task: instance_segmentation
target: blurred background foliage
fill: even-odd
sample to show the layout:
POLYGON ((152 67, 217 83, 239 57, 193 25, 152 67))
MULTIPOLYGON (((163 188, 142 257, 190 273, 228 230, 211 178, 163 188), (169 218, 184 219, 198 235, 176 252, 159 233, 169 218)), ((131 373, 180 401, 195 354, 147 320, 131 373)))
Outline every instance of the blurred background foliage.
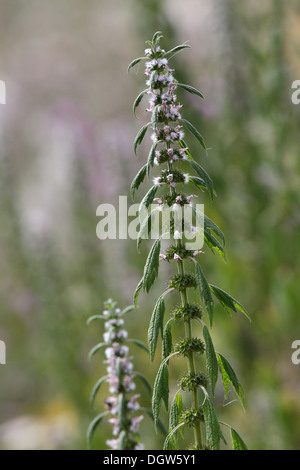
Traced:
MULTIPOLYGON (((1 76, 7 87, 7 105, 0 105, 0 297, 1 301, 0 338, 6 342, 8 364, 0 366, 0 449, 84 449, 87 426, 98 410, 102 411, 107 390, 103 387, 92 410, 89 406, 89 394, 94 383, 104 372, 101 353, 88 363, 87 352, 102 336, 102 325, 85 326, 88 316, 100 312, 104 301, 111 296, 123 307, 132 303, 132 294, 140 278, 148 247, 146 242, 139 255, 133 240, 99 240, 96 236, 96 207, 102 203, 118 204, 118 195, 129 195, 129 185, 146 157, 149 141, 140 149, 138 160, 133 154, 131 143, 146 117, 140 106, 137 121, 132 114, 132 102, 145 85, 142 66, 127 75, 126 68, 132 59, 143 54, 145 43, 158 29, 164 33, 164 49, 189 40, 190 48, 174 58, 178 79, 199 88, 207 100, 180 93, 180 101, 185 103, 184 114, 200 131, 210 149, 207 156, 188 138, 194 158, 201 162, 214 180, 218 198, 212 203, 203 193, 206 214, 222 228, 226 237, 227 264, 209 253, 202 257, 208 280, 229 292, 245 306, 251 315, 252 323, 240 314, 229 316, 217 308, 212 334, 218 350, 233 364, 245 391, 246 413, 236 401, 227 406, 219 389, 216 398, 219 416, 238 430, 251 449, 300 449, 300 386, 299 367, 291 362, 291 343, 300 337, 299 241, 300 233, 300 195, 299 108, 291 103, 291 83, 300 77, 300 9, 297 0, 272 0, 244 2, 236 0, 154 0, 72 1, 0 0, 1 76)), ((152 292, 139 298, 139 310, 128 315, 129 336, 145 341, 149 320, 156 298, 164 290, 171 269, 164 265, 152 292)), ((146 353, 133 350, 137 370, 147 373, 148 381, 153 382, 159 362, 159 356, 151 366, 146 353)), ((146 449, 161 449, 162 436, 154 434, 146 417, 141 428, 146 449)), ((110 427, 105 425, 98 429, 94 448, 105 448, 105 440, 110 437, 110 427)), ((184 365, 174 361, 170 382, 171 391, 176 390, 176 378, 184 365)), ((150 406, 150 399, 140 387, 142 405, 150 406)), ((145 184, 136 196, 138 202, 146 189, 145 184)), ((170 308, 178 299, 169 297, 170 308)))

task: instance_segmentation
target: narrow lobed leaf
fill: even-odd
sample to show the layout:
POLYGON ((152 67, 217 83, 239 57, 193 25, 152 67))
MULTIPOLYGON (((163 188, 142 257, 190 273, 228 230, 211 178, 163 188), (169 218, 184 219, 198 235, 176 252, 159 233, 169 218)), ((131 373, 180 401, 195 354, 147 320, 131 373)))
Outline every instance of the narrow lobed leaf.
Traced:
POLYGON ((160 296, 155 305, 151 318, 148 330, 148 342, 150 353, 150 360, 153 361, 157 345, 158 338, 160 330, 161 332, 163 328, 163 321, 165 310, 165 304, 164 300, 162 296, 160 296))
POLYGON ((205 100, 204 96, 195 88, 189 85, 184 84, 180 83, 177 83, 177 86, 187 91, 192 94, 194 94, 198 96, 204 100, 205 100))

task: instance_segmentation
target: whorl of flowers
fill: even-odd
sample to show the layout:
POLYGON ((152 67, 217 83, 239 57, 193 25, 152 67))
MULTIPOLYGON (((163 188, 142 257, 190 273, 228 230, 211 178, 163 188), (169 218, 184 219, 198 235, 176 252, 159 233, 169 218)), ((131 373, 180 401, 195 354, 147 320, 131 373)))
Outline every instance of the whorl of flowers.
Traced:
POLYGON ((128 338, 128 334, 124 326, 124 314, 133 308, 124 309, 116 308, 116 303, 111 300, 105 301, 105 308, 101 315, 97 315, 90 318, 89 321, 96 319, 104 319, 104 329, 103 338, 104 341, 95 346, 90 353, 90 357, 94 355, 100 348, 105 347, 105 358, 104 363, 106 366, 107 375, 101 378, 96 384, 91 395, 91 401, 93 401, 102 383, 107 382, 110 395, 106 398, 105 403, 106 411, 97 416, 91 424, 88 433, 89 442, 96 428, 104 416, 108 417, 108 421, 112 426, 112 432, 113 438, 106 441, 108 448, 116 450, 118 449, 127 450, 139 450, 145 447, 140 443, 139 426, 144 416, 140 414, 136 415, 140 408, 138 401, 139 395, 134 393, 136 386, 134 380, 136 373, 134 372, 133 357, 129 355, 128 338))

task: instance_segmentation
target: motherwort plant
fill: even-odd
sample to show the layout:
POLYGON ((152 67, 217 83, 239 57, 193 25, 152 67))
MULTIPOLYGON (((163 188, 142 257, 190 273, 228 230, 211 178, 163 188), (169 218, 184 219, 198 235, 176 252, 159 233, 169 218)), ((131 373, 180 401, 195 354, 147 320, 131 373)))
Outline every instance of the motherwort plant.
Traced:
POLYGON ((225 259, 224 248, 225 239, 221 230, 198 206, 191 203, 196 194, 186 194, 191 186, 202 191, 207 191, 212 200, 215 194, 212 180, 200 164, 194 160, 185 139, 185 131, 190 132, 206 152, 207 148, 203 139, 197 128, 182 116, 182 106, 177 100, 178 88, 203 98, 202 94, 193 87, 177 81, 169 62, 175 53, 188 47, 185 43, 166 52, 160 45, 161 33, 157 32, 147 44, 144 57, 139 57, 130 63, 128 70, 145 59, 146 88, 137 96, 133 107, 134 113, 145 95, 149 98, 148 111, 152 119, 139 130, 134 142, 135 155, 149 129, 151 133, 152 144, 147 161, 142 167, 131 184, 131 197, 156 165, 160 173, 154 175, 152 185, 140 204, 141 226, 137 241, 138 248, 143 240, 153 234, 153 225, 156 237, 145 264, 143 276, 136 289, 134 296, 135 306, 141 289, 148 293, 158 275, 160 260, 174 263, 176 271, 168 281, 167 289, 159 297, 154 307, 148 330, 148 339, 151 361, 154 357, 160 332, 162 337, 162 359, 153 388, 152 407, 155 422, 157 422, 162 401, 168 410, 169 396, 169 366, 176 357, 186 357, 187 369, 178 380, 178 389, 171 401, 169 416, 169 431, 164 444, 164 449, 177 449, 179 444, 179 431, 184 435, 184 428, 192 428, 194 437, 191 449, 219 449, 221 440, 226 443, 220 425, 229 426, 233 449, 247 449, 244 441, 232 427, 218 420, 213 400, 217 380, 220 372, 227 399, 230 383, 243 407, 243 389, 233 369, 227 359, 216 351, 209 331, 213 324, 214 298, 229 312, 239 310, 248 317, 247 312, 239 302, 223 290, 207 281, 201 266, 202 248, 204 244, 212 251, 225 259), (165 296, 171 292, 177 292, 180 300, 165 321, 165 296), (181 322, 183 335, 174 342, 172 329, 175 322, 181 322), (191 302, 189 298, 190 289, 199 289, 200 303, 191 302), (200 323, 203 337, 199 338, 192 332, 195 321, 200 323), (157 222, 161 214, 169 214, 168 224, 157 222), (161 252, 166 239, 171 243, 161 252), (189 403, 184 403, 186 395, 190 396, 189 403))
POLYGON ((144 448, 140 441, 139 426, 144 417, 143 412, 150 412, 146 409, 141 409, 138 401, 139 395, 134 393, 136 388, 135 377, 139 377, 151 392, 151 387, 145 377, 140 373, 134 371, 133 358, 129 354, 129 343, 133 343, 147 351, 147 347, 140 340, 128 339, 128 334, 124 327, 124 315, 135 308, 131 306, 126 308, 122 311, 116 307, 116 303, 109 299, 105 303, 102 315, 95 315, 89 318, 88 323, 94 320, 104 320, 104 326, 103 341, 91 349, 89 356, 90 358, 101 349, 104 348, 107 374, 99 379, 92 390, 90 400, 92 405, 102 384, 107 382, 109 389, 109 395, 105 401, 106 410, 94 418, 88 429, 87 437, 89 447, 95 430, 105 417, 112 426, 112 438, 106 441, 107 448, 118 450, 140 450, 144 448))

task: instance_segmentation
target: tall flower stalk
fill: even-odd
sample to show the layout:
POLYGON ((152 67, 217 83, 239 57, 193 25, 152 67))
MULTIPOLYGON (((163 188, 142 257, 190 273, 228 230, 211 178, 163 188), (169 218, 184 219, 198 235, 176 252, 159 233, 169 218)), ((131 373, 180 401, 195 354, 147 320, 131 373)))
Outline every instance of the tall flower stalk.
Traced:
POLYGON ((210 333, 213 322, 215 298, 229 312, 239 310, 249 318, 248 314, 242 305, 225 291, 207 281, 199 260, 203 255, 202 247, 203 243, 213 252, 225 259, 224 247, 225 239, 223 232, 198 206, 191 203, 196 194, 186 194, 192 184, 197 190, 207 191, 212 200, 215 195, 214 185, 211 178, 200 164, 194 160, 185 139, 185 130, 194 136, 206 153, 206 147, 203 137, 193 124, 182 117, 182 106, 177 100, 178 88, 203 98, 201 93, 192 86, 177 82, 169 62, 173 55, 189 46, 182 44, 166 52, 160 47, 161 33, 157 32, 147 44, 145 55, 132 61, 128 70, 145 59, 146 89, 139 94, 133 105, 134 115, 144 96, 148 96, 149 100, 147 111, 151 116, 151 120, 141 128, 134 141, 135 155, 149 128, 151 132, 152 145, 147 160, 131 183, 132 197, 156 165, 161 172, 153 176, 153 184, 142 200, 140 206, 141 226, 137 241, 138 248, 144 238, 148 238, 155 224, 156 237, 145 264, 143 276, 136 289, 134 296, 135 307, 141 289, 148 293, 158 275, 160 260, 175 263, 177 271, 169 280, 167 287, 155 304, 148 330, 148 339, 151 361, 155 356, 160 331, 162 339, 162 359, 153 388, 152 407, 155 422, 158 421, 162 401, 169 409, 169 368, 173 358, 181 356, 186 357, 187 369, 178 380, 178 390, 172 399, 169 416, 169 431, 164 444, 164 449, 177 449, 179 444, 178 430, 184 431, 186 427, 192 428, 194 436, 193 449, 220 449, 221 439, 226 443, 220 424, 230 427, 231 440, 234 449, 247 449, 244 441, 232 427, 218 420, 213 401, 218 375, 221 375, 226 399, 230 383, 243 407, 243 389, 232 367, 224 356, 216 352, 210 333), (165 322, 165 296, 171 292, 178 292, 180 301, 165 322), (181 322, 184 338, 173 342, 172 327, 175 322, 181 322), (199 289, 200 303, 191 302, 189 295, 190 289, 199 289), (162 212, 169 214, 169 226, 156 222, 162 212), (202 326, 202 339, 193 334, 195 320, 202 326), (190 400, 187 407, 183 402, 184 391, 189 392, 190 400), (162 246, 165 239, 172 240, 163 253, 162 246), (194 246, 190 241, 193 233, 197 242, 194 246))
POLYGON ((121 311, 110 298, 104 305, 104 309, 102 315, 95 315, 89 318, 88 323, 94 320, 104 320, 104 326, 103 341, 91 349, 89 356, 90 358, 101 349, 105 348, 105 362, 107 374, 99 379, 95 385, 91 393, 91 403, 92 405, 98 392, 103 383, 107 383, 109 388, 110 395, 106 398, 105 403, 106 411, 102 412, 94 418, 89 427, 87 435, 89 447, 95 430, 105 417, 112 426, 112 438, 105 441, 109 449, 118 450, 140 450, 144 448, 143 444, 140 442, 139 425, 144 417, 140 412, 145 410, 141 409, 138 401, 139 395, 134 393, 136 388, 135 379, 137 377, 141 378, 148 388, 152 389, 144 375, 134 371, 133 361, 133 357, 129 355, 129 349, 128 345, 131 341, 147 351, 147 347, 138 340, 128 339, 128 334, 124 327, 124 315, 135 307, 128 307, 121 311))

